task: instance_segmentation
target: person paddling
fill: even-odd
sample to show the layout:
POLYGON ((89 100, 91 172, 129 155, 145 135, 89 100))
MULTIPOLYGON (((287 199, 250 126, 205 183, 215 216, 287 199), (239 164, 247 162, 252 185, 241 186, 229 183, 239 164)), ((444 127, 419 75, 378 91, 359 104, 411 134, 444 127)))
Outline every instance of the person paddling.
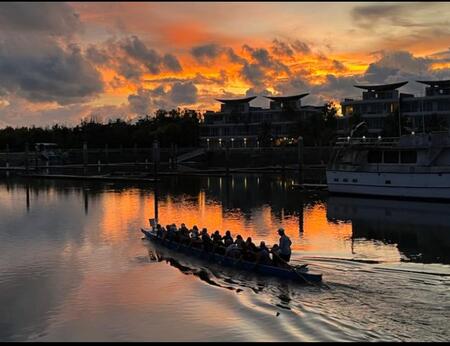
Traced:
POLYGON ((279 245, 279 250, 278 254, 280 258, 284 260, 285 262, 289 262, 290 261, 291 253, 291 245, 292 243, 290 239, 285 233, 284 229, 279 227, 278 232, 279 236, 280 234, 279 245))

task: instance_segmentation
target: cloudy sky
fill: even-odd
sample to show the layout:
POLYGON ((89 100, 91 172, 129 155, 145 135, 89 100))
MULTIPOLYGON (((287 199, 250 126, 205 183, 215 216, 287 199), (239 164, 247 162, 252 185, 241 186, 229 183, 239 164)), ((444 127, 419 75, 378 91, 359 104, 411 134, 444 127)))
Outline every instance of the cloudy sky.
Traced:
MULTIPOLYGON (((303 103, 318 105, 330 100, 338 101, 345 97, 357 97, 360 93, 352 84, 412 81, 402 90, 406 92, 423 93, 423 85, 412 82, 417 79, 450 79, 450 3, 427 2, 401 3, 350 3, 275 3, 237 2, 107 3, 82 2, 74 3, 2 3, 0 7, 0 127, 29 125, 76 124, 83 118, 95 117, 100 120, 119 117, 130 119, 147 114, 152 115, 157 108, 191 108, 200 110, 219 109, 215 97, 238 97, 246 95, 287 95, 309 92, 303 103)), ((260 98, 252 101, 252 105, 267 106, 266 101, 260 98)))

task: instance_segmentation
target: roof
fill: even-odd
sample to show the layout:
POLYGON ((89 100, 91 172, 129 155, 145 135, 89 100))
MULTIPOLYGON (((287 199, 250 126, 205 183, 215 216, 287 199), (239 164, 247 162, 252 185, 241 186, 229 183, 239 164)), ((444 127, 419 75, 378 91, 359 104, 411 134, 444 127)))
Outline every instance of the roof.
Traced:
POLYGON ((424 84, 431 86, 439 86, 441 87, 446 86, 450 86, 450 80, 442 80, 438 81, 416 81, 416 82, 424 84))
POLYGON ((391 84, 373 85, 362 86, 364 85, 354 85, 354 87, 367 90, 370 91, 382 91, 393 90, 401 87, 407 84, 408 82, 406 81, 404 82, 395 83, 391 84))
POLYGON ((249 97, 240 99, 215 99, 218 101, 227 104, 234 104, 243 103, 247 103, 256 98, 256 96, 251 96, 253 97, 249 97))
POLYGON ((305 94, 301 94, 289 96, 263 96, 274 101, 284 102, 287 101, 294 101, 302 98, 310 94, 308 93, 303 93, 305 94))

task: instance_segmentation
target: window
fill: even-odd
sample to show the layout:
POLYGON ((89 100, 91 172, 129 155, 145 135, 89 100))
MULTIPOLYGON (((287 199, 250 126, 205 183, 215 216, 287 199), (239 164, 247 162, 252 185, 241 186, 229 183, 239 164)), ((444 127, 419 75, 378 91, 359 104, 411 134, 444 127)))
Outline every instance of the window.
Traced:
POLYGON ((386 184, 391 184, 391 181, 390 180, 386 180, 385 183, 386 184))
POLYGON ((416 163, 417 161, 417 152, 415 151, 402 151, 401 154, 401 163, 407 164, 412 163, 416 163))
POLYGON ((334 181, 337 182, 340 180, 338 178, 334 178, 334 181))
POLYGON ((397 151, 385 151, 384 154, 384 163, 398 163, 399 161, 399 152, 397 151))
POLYGON ((345 178, 344 177, 343 182, 348 182, 348 180, 349 179, 345 178))
POLYGON ((358 179, 352 179, 353 184, 354 183, 358 182, 358 179))

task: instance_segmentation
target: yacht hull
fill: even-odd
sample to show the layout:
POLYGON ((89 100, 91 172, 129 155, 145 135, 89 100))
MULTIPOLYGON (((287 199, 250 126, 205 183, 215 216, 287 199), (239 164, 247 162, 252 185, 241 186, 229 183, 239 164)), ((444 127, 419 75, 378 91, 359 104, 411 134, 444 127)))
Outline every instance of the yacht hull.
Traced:
POLYGON ((372 172, 327 170, 326 174, 327 178, 328 190, 332 193, 383 196, 406 198, 450 199, 450 172, 434 172, 430 173, 422 172, 418 173, 404 172, 372 172))

